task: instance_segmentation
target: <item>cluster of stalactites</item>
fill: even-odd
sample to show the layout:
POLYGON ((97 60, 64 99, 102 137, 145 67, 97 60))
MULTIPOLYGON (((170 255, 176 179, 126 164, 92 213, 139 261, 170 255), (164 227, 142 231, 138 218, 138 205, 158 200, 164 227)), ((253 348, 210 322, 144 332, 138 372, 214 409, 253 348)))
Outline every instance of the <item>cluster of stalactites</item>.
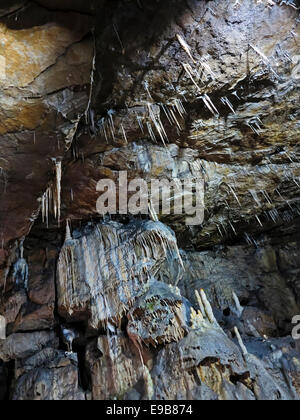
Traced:
POLYGON ((54 160, 55 168, 54 166, 55 172, 55 182, 49 185, 45 193, 43 194, 42 199, 41 207, 42 211, 42 221, 47 224, 47 228, 49 225, 49 214, 52 212, 59 225, 60 225, 61 213, 61 187, 62 169, 62 165, 61 161, 54 160))
POLYGON ((90 306, 91 315, 90 326, 98 328, 100 324, 105 327, 110 322, 117 326, 124 315, 131 309, 135 302, 152 277, 156 276, 160 268, 160 264, 166 259, 176 259, 182 264, 181 257, 177 245, 176 239, 164 226, 159 223, 148 222, 143 228, 135 233, 129 230, 123 230, 113 224, 107 224, 97 225, 92 235, 83 236, 81 240, 73 239, 67 222, 65 243, 61 251, 58 264, 58 276, 60 296, 59 303, 63 311, 67 311, 70 315, 79 310, 84 305, 90 306), (88 285, 90 292, 89 302, 82 300, 82 296, 87 296, 84 286, 88 285), (76 280, 80 277, 85 277, 85 285, 76 280), (85 265, 80 264, 81 259, 89 263, 85 265), (87 267, 95 267, 92 273, 87 267), (158 262, 153 264, 153 260, 158 262))

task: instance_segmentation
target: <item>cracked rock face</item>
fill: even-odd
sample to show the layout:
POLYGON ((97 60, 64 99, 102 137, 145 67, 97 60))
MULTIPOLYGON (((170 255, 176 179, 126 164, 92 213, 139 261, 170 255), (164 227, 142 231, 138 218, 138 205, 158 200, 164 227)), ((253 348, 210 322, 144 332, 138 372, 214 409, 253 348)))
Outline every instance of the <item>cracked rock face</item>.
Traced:
POLYGON ((88 102, 92 51, 92 43, 88 37, 92 23, 90 18, 79 14, 48 11, 32 4, 2 18, 0 24, 1 39, 0 54, 5 60, 5 77, 1 78, 1 98, 0 102, 1 112, 0 130, 1 142, 0 162, 1 174, 0 189, 1 193, 0 216, 1 234, 3 245, 1 252, 1 264, 7 255, 7 245, 10 241, 26 235, 30 229, 39 212, 40 204, 39 200, 52 176, 54 159, 61 159, 70 144, 80 117, 85 110, 88 102))
POLYGON ((58 264, 57 279, 58 311, 62 316, 66 316, 73 320, 84 318, 90 313, 89 324, 91 328, 97 329, 108 321, 119 324, 123 316, 141 294, 149 288, 149 281, 159 273, 160 265, 167 260, 179 258, 176 240, 172 232, 160 223, 147 222, 142 224, 134 224, 127 227, 116 223, 98 225, 84 233, 79 240, 66 240, 59 257, 58 264))
MULTIPOLYGON (((22 1, 1 1, 0 12, 0 399, 27 400, 148 400, 182 399, 219 400, 299 400, 299 341, 292 339, 292 318, 300 312, 300 248, 299 225, 300 168, 299 161, 299 83, 300 79, 299 14, 297 1, 215 0, 114 1, 50 0, 22 1), (96 205, 98 199, 97 182, 107 178, 116 182, 126 170, 128 182, 140 177, 147 182, 166 180, 179 183, 201 179, 204 185, 204 219, 201 225, 186 226, 186 213, 176 215, 157 210, 156 214, 99 216, 96 205)), ((122 201, 118 191, 115 202, 122 201)))

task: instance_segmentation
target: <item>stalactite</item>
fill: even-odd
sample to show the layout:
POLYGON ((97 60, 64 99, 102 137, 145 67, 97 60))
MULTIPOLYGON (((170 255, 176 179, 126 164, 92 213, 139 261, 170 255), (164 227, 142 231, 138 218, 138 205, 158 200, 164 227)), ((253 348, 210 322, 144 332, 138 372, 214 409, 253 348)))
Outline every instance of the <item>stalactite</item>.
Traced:
POLYGON ((62 327, 62 333, 64 342, 67 346, 68 350, 68 352, 73 353, 73 343, 76 337, 76 335, 74 331, 70 329, 62 327))
POLYGON ((28 266, 27 262, 24 258, 24 251, 23 240, 22 240, 19 247, 19 257, 15 264, 14 263, 13 272, 13 278, 17 287, 24 288, 27 292, 28 290, 28 266))
POLYGON ((93 96, 94 80, 94 76, 96 69, 96 43, 94 31, 93 29, 92 31, 94 43, 94 52, 92 62, 92 66, 90 76, 90 84, 89 97, 85 113, 86 123, 88 123, 88 119, 90 108, 92 101, 93 96))

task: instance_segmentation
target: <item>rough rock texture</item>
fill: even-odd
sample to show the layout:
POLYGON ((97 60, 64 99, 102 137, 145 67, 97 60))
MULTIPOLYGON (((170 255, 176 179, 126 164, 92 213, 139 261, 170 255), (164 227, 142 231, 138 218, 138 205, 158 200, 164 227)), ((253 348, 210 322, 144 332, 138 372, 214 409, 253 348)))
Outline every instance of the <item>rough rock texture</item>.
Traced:
MULTIPOLYGON (((298 126, 297 112, 298 78, 297 10, 286 6, 267 9, 264 4, 257 5, 254 1, 245 1, 235 8, 232 2, 181 2, 167 1, 160 4, 159 11, 153 3, 143 4, 143 10, 135 10, 122 3, 113 12, 123 48, 115 35, 112 39, 111 28, 101 32, 97 38, 97 46, 100 52, 97 59, 96 108, 91 122, 93 137, 89 142, 85 134, 76 143, 78 157, 84 156, 84 162, 73 164, 66 174, 66 212, 76 217, 67 189, 74 188, 82 216, 95 213, 95 184, 103 175, 115 178, 118 171, 125 169, 132 173, 153 174, 160 162, 166 169, 173 165, 173 177, 181 171, 181 166, 172 162, 174 146, 168 157, 169 165, 151 158, 154 153, 150 144, 132 154, 132 146, 127 147, 125 142, 135 142, 155 136, 158 143, 166 142, 179 146, 179 156, 185 154, 190 168, 202 168, 207 184, 205 202, 207 214, 203 228, 192 233, 192 243, 201 248, 224 241, 229 237, 271 228, 298 215, 297 198, 299 194, 299 168, 297 160, 298 126), (206 93, 218 111, 213 115, 202 99, 206 93), (127 30, 136 12, 139 22, 131 31, 127 30), (110 128, 110 116, 105 117, 105 112, 113 112, 114 130, 110 128), (164 126, 166 135, 163 140, 156 129, 164 126), (140 31, 146 20, 151 21, 147 32, 140 31), (74 185, 74 170, 80 175, 80 181, 74 185), (112 68, 100 66, 106 59, 112 68), (113 150, 102 154, 104 148, 111 148, 113 144, 113 150), (146 166, 140 157, 147 154, 146 166), (177 36, 188 45, 185 49, 177 36), (102 103, 101 113, 95 114, 102 103), (83 197, 83 185, 87 195, 83 197)), ((180 234, 183 228, 180 224, 172 227, 180 234)), ((168 176, 158 171, 155 176, 168 176)))
POLYGON ((138 351, 130 340, 122 335, 118 336, 114 336, 100 337, 88 346, 86 358, 91 377, 92 389, 92 397, 96 400, 106 400, 115 398, 119 399, 123 399, 127 391, 133 387, 143 375, 143 363, 139 355, 138 351))
POLYGON ((190 321, 190 305, 180 294, 179 289, 175 290, 171 287, 162 283, 156 281, 151 283, 148 291, 138 299, 133 308, 128 315, 128 320, 127 333, 133 342, 144 343, 147 345, 151 344, 155 347, 160 344, 164 344, 173 341, 177 342, 186 335, 190 321))
POLYGON ((175 237, 170 229, 159 223, 147 222, 139 225, 135 223, 126 227, 117 223, 102 224, 92 227, 92 231, 84 235, 79 239, 66 239, 58 261, 57 284, 58 311, 60 315, 71 320, 82 320, 89 316, 89 326, 97 330, 107 321, 119 323, 123 316, 132 305, 136 298, 142 295, 149 285, 150 280, 158 274, 161 265, 168 258, 173 260, 180 257, 175 237))
POLYGON ((79 388, 78 381, 78 369, 76 360, 69 359, 64 353, 51 348, 47 348, 32 357, 21 362, 20 366, 17 367, 15 380, 16 382, 12 399, 15 400, 85 400, 87 395, 79 388))
POLYGON ((300 342, 291 338, 292 318, 300 312, 300 248, 299 84, 300 78, 299 15, 296 1, 266 0, 165 0, 161 1, 89 0, 2 0, 0 7, 0 399, 27 400, 177 399, 226 400, 297 400, 300 395, 300 342), (186 214, 119 215, 100 219, 96 209, 98 180, 109 178, 116 181, 125 170, 129 181, 137 178, 176 181, 202 179, 205 187, 205 216, 202 225, 186 227, 186 214))
POLYGON ((2 17, 0 24, 1 39, 0 54, 5 60, 5 77, 0 79, 1 93, 0 107, 1 111, 0 132, 1 140, 0 163, 1 172, 0 185, 1 196, 0 209, 0 226, 2 246, 0 260, 2 264, 6 255, 9 242, 26 235, 39 213, 41 197, 51 179, 54 166, 53 159, 61 160, 73 137, 81 115, 86 111, 89 97, 89 89, 93 44, 88 35, 92 25, 91 18, 77 13, 50 12, 33 4, 28 4, 15 13, 2 17))

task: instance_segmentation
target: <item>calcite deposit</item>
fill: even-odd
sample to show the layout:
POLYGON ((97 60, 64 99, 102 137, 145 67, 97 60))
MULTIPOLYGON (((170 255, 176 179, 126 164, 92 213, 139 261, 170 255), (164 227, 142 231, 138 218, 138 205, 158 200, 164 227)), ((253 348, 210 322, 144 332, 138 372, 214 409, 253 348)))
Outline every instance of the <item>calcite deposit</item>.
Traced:
MULTIPOLYGON (((299 106, 300 60, 299 2, 295 0, 112 0, 2 0, 0 7, 0 400, 300 400, 300 347, 292 321, 300 312, 300 207, 299 106), (127 182, 139 179, 150 182, 173 182, 174 194, 179 201, 164 212, 165 198, 154 205, 151 198, 146 201, 146 212, 137 215, 122 211, 99 215, 100 180, 118 182, 126 172, 127 182), (204 191, 199 202, 205 218, 194 225, 187 225, 188 208, 178 213, 178 202, 185 203, 193 192, 175 188, 201 180, 204 191)), ((125 183, 111 199, 118 207, 124 198, 125 183)))

